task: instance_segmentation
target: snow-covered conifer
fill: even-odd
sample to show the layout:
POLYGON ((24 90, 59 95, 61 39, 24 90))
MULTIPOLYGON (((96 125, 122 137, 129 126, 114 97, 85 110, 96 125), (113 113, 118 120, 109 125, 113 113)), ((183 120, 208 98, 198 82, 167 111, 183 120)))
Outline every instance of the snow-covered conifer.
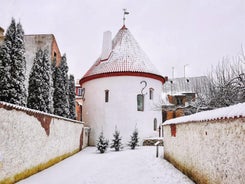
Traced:
POLYGON ((24 82, 25 81, 26 63, 24 55, 25 51, 24 44, 24 32, 20 23, 16 24, 14 19, 12 19, 11 23, 6 32, 5 38, 2 47, 1 45, 0 67, 1 71, 0 84, 1 88, 0 89, 0 100, 19 105, 24 106, 26 105, 26 101, 27 97, 26 90, 24 82))
POLYGON ((135 149, 136 146, 138 146, 139 139, 138 136, 138 131, 139 130, 135 129, 131 137, 131 139, 128 144, 128 147, 129 145, 131 149, 135 149))
POLYGON ((66 55, 63 55, 61 60, 60 65, 55 67, 54 80, 54 92, 53 96, 54 106, 54 114, 65 117, 68 117, 69 113, 68 91, 68 74, 67 76, 68 69, 66 57, 66 55))
POLYGON ((51 96, 51 64, 48 58, 48 52, 47 50, 43 51, 40 48, 36 54, 32 68, 29 78, 29 84, 28 93, 27 106, 30 108, 38 110, 45 112, 52 113, 51 110, 52 109, 51 104, 52 99, 51 96))
POLYGON ((97 146, 97 149, 101 152, 99 153, 104 153, 106 150, 109 144, 109 141, 105 139, 104 134, 103 136, 103 132, 102 131, 97 141, 96 148, 97 146))
POLYGON ((115 150, 116 151, 120 151, 118 150, 122 149, 122 141, 121 143, 122 137, 121 138, 120 133, 116 128, 115 131, 113 135, 114 138, 112 139, 111 148, 114 148, 115 150))
POLYGON ((75 80, 73 75, 70 75, 69 78, 69 92, 68 90, 69 98, 69 118, 72 119, 76 119, 75 106, 75 96, 76 98, 75 89, 75 80))

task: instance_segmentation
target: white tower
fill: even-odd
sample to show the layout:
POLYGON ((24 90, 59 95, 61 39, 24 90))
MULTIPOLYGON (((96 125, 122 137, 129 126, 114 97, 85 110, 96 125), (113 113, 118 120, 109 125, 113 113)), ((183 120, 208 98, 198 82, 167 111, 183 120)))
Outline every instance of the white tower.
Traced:
POLYGON ((162 121, 162 113, 160 109, 156 110, 155 106, 159 101, 161 97, 162 85, 166 80, 159 74, 146 55, 139 46, 128 29, 123 25, 113 40, 111 42, 111 33, 107 31, 104 35, 102 53, 101 55, 94 64, 80 80, 80 84, 85 90, 83 107, 82 112, 83 121, 91 127, 90 141, 90 145, 95 145, 101 131, 103 131, 105 137, 111 140, 116 126, 118 130, 119 130, 124 143, 128 142, 133 131, 137 128, 141 140, 147 137, 158 136, 158 128, 162 121))

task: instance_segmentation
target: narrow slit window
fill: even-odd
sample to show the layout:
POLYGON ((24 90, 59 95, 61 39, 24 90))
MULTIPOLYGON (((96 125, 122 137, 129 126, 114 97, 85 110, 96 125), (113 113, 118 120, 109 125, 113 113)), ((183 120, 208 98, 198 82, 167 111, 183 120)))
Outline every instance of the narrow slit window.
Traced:
POLYGON ((155 89, 151 88, 149 90, 149 99, 152 100, 153 100, 154 90, 155 89))
POLYGON ((109 102, 109 90, 105 90, 105 102, 109 102))
POLYGON ((154 118, 154 126, 153 124, 154 128, 154 131, 157 131, 157 120, 158 119, 154 118))

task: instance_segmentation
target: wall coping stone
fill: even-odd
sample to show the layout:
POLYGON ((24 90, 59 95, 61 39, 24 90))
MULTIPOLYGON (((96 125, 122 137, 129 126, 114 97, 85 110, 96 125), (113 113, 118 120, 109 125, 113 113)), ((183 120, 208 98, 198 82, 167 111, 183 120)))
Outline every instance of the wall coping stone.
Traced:
POLYGON ((190 115, 176 118, 165 121, 162 125, 178 124, 187 123, 204 122, 208 122, 218 120, 234 119, 241 118, 245 118, 245 103, 241 103, 227 107, 219 108, 212 110, 208 111, 204 111, 190 115))
POLYGON ((37 114, 49 116, 49 117, 54 118, 60 119, 68 121, 75 123, 82 124, 84 124, 84 122, 79 121, 67 118, 62 117, 57 115, 51 114, 37 110, 32 109, 25 107, 24 107, 17 105, 1 101, 0 102, 0 108, 3 108, 7 110, 11 110, 13 109, 19 111, 17 110, 27 112, 30 114, 37 114))

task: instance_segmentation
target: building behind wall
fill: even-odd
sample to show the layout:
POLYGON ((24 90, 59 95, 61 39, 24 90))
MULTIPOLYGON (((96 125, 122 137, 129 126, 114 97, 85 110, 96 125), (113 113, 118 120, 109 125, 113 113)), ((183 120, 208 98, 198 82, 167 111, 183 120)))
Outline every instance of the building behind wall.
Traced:
POLYGON ((200 77, 180 78, 170 79, 165 83, 163 88, 163 92, 166 97, 168 101, 168 104, 164 105, 163 108, 163 122, 167 120, 186 115, 189 115, 196 112, 197 111, 196 107, 191 106, 196 100, 196 96, 197 92, 200 93, 206 93, 208 80, 206 76, 202 76, 200 77))
POLYGON ((82 114, 84 122, 88 124, 91 128, 90 140, 90 144, 94 145, 101 131, 103 131, 106 138, 111 139, 115 129, 119 130, 123 138, 122 137, 124 144, 129 140, 131 135, 135 128, 138 129, 140 138, 155 137, 159 136, 157 127, 162 123, 162 115, 161 110, 156 110, 154 105, 160 101, 162 90, 162 85, 165 81, 165 78, 160 75, 144 52, 140 47, 126 26, 124 25, 118 32, 112 41, 110 32, 105 32, 104 35, 102 51, 101 55, 91 68, 87 72, 80 81, 81 88, 85 91, 82 114))
MULTIPOLYGON (((40 49, 45 50, 45 48, 48 52, 48 54, 50 62, 52 62, 55 60, 56 60, 56 64, 59 64, 61 60, 61 54, 57 43, 54 35, 52 34, 37 34, 33 35, 24 35, 25 56, 26 62, 26 79, 25 84, 27 89, 28 87, 28 82, 29 76, 32 66, 34 62, 34 59, 38 50, 40 49)), ((3 43, 4 39, 4 29, 0 27, 0 45, 3 43)))

